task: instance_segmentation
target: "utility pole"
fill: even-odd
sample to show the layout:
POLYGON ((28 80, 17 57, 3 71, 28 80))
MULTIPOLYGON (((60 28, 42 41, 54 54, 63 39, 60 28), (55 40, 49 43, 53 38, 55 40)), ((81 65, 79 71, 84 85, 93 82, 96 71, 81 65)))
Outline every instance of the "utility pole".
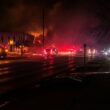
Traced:
POLYGON ((84 67, 86 64, 86 59, 87 55, 86 57, 87 51, 87 46, 88 45, 84 44, 84 67))
POLYGON ((45 20, 44 22, 45 18, 45 15, 44 8, 43 6, 42 13, 42 21, 43 19, 42 24, 43 31, 42 36, 42 44, 44 50, 45 44, 45 20))

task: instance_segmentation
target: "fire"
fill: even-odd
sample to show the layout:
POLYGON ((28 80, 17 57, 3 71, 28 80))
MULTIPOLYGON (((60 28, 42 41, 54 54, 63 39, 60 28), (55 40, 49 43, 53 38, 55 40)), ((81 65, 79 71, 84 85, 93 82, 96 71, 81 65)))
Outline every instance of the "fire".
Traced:
MULTIPOLYGON (((36 44, 36 42, 40 44, 41 44, 41 40, 43 36, 43 31, 41 30, 37 31, 33 31, 27 32, 31 35, 34 36, 33 44, 36 44)), ((48 30, 49 29, 45 29, 44 33, 44 37, 46 37, 48 30)))
MULTIPOLYGON (((37 31, 33 31, 27 32, 30 34, 34 36, 34 37, 38 37, 38 38, 42 36, 43 35, 43 31, 41 30, 37 31)), ((48 31, 48 29, 45 29, 44 32, 44 36, 46 36, 48 31)))
POLYGON ((33 35, 35 37, 40 37, 42 34, 42 32, 29 32, 29 34, 33 35))

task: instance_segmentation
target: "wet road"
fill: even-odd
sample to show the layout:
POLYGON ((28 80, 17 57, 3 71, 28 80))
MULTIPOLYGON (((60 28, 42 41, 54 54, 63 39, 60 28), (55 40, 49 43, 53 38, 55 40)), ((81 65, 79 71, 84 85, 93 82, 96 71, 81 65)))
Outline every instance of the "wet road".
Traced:
POLYGON ((27 86, 35 83, 49 76, 53 76, 59 74, 71 74, 77 66, 81 65, 83 63, 83 59, 81 58, 74 58, 74 56, 68 56, 64 57, 63 57, 45 58, 45 59, 41 57, 37 58, 38 57, 22 59, 12 60, 4 60, 0 61, 0 94, 10 92, 8 91, 18 88, 28 87, 27 86))
POLYGON ((95 107, 94 103, 98 104, 97 103, 101 106, 105 103, 109 103, 110 102, 106 100, 110 98, 110 94, 109 96, 110 88, 110 84, 109 86, 110 80, 110 64, 109 59, 101 58, 88 62, 85 69, 83 65, 83 58, 80 58, 72 56, 66 56, 62 57, 59 57, 46 59, 34 57, 34 58, 23 59, 14 61, 10 60, 6 65, 6 63, 1 65, 0 74, 1 72, 0 79, 0 89, 1 93, 5 93, 5 92, 9 93, 10 90, 14 90, 9 95, 8 93, 8 97, 4 95, 0 98, 0 109, 13 110, 37 110, 35 109, 42 110, 46 109, 51 110, 69 110, 78 109, 78 110, 83 108, 88 110, 88 108, 95 107), (86 75, 83 77, 75 77, 81 73, 80 75, 86 75), (43 83, 38 81, 43 80, 43 83), (67 76, 69 76, 69 80, 68 78, 67 76))

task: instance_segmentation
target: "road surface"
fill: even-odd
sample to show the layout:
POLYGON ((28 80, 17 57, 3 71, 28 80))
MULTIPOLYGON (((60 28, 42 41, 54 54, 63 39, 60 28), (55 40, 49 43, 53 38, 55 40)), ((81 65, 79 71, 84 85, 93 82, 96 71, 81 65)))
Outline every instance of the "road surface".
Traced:
POLYGON ((11 60, 13 59, 1 60, 0 63, 0 94, 5 93, 13 89, 18 88, 25 86, 29 84, 32 84, 37 82, 44 78, 58 74, 63 74, 67 72, 68 70, 68 73, 72 73, 77 66, 81 65, 83 60, 81 58, 79 59, 75 59, 75 58, 71 56, 69 57, 57 57, 47 58, 45 59, 41 57, 37 58, 39 57, 30 58, 20 59, 15 60, 17 59, 11 60))
MULTIPOLYGON (((93 60, 95 61, 90 61, 86 66, 86 70, 83 64, 83 58, 79 58, 71 56, 66 56, 61 57, 58 57, 46 59, 34 57, 34 58, 23 59, 17 60, 5 60, 9 62, 7 63, 3 63, 6 61, 2 61, 2 65, 0 65, 0 94, 1 94, 5 93, 9 95, 1 95, 1 102, 0 107, 1 109, 12 110, 25 110, 23 109, 30 110, 34 110, 38 109, 39 110, 46 109, 51 110, 51 109, 55 110, 62 109, 72 109, 74 108, 72 102, 77 101, 75 103, 79 101, 83 102, 84 97, 86 104, 91 98, 92 97, 97 97, 93 95, 100 91, 104 90, 106 84, 110 82, 110 80, 109 79, 107 83, 105 79, 107 78, 110 79, 110 76, 109 78, 110 68, 110 64, 109 59, 104 59, 106 58, 100 59, 101 58, 93 60), (85 82, 87 82, 86 86, 84 86, 84 89, 79 90, 79 88, 75 87, 76 86, 72 84, 72 90, 71 87, 71 81, 64 83, 64 88, 62 89, 57 88, 60 84, 59 82, 58 85, 54 85, 57 83, 50 80, 46 82, 45 83, 45 79, 50 78, 57 78, 61 79, 63 77, 68 76, 74 79, 73 83, 74 82, 77 86, 77 82, 82 84, 82 79, 78 76, 83 75, 81 76, 85 75, 88 74, 89 76, 94 75, 96 75, 91 77, 95 78, 95 84, 93 79, 92 82, 92 87, 91 84, 91 78, 88 77, 85 82), (40 89, 37 88, 41 87, 40 82, 42 80, 44 81, 44 85, 46 85, 46 88, 38 90, 40 89), (96 91, 93 90, 101 86, 103 87, 98 90, 96 91), (108 74, 109 76, 102 76, 106 74, 108 74), (102 86, 102 85, 104 81, 105 86, 102 86), (50 85, 49 90, 48 89, 48 85, 50 85), (89 83, 90 87, 87 85, 89 83), (89 97, 85 97, 86 95, 89 97), (67 87, 69 86, 70 88, 67 87)), ((99 98, 98 102, 99 101, 101 97, 99 94, 99 98)), ((92 101, 94 101, 94 99, 91 100, 92 101)))

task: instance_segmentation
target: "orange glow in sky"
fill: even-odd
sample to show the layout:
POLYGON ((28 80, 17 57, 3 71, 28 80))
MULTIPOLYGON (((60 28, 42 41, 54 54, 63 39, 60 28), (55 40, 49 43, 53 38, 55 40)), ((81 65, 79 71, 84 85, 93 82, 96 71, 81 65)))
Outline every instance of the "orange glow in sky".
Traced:
MULTIPOLYGON (((38 38, 42 36, 43 32, 42 30, 38 30, 40 31, 35 31, 27 32, 30 34, 34 36, 34 37, 38 37, 38 38)), ((44 34, 44 36, 46 36, 48 31, 49 30, 45 29, 44 34)))

